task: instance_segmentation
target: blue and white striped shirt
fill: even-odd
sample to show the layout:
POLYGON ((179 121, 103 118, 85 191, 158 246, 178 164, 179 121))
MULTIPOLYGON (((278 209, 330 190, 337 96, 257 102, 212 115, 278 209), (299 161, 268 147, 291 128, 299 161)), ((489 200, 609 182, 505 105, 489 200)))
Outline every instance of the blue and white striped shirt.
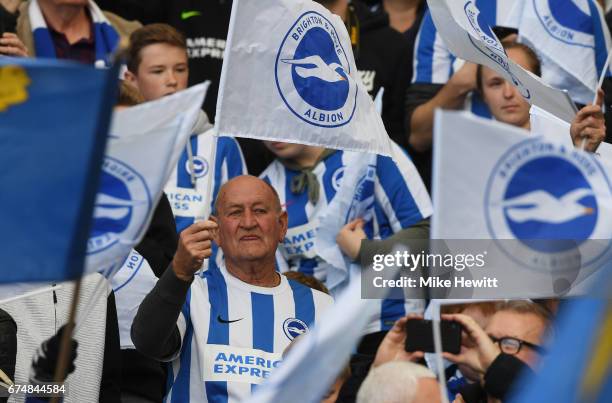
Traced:
POLYGON ((177 322, 183 343, 180 350, 173 358, 169 374, 167 402, 238 402, 249 396, 254 388, 265 380, 280 363, 283 352, 295 337, 305 332, 319 320, 324 310, 333 304, 331 297, 281 276, 281 284, 271 288, 254 286, 244 282, 231 275, 223 266, 218 269, 211 269, 196 277, 188 293, 187 298, 177 322))
POLYGON ((201 134, 192 136, 189 140, 193 154, 193 162, 195 183, 192 183, 189 155, 187 149, 184 150, 165 187, 165 191, 169 200, 176 220, 177 233, 194 223, 195 219, 199 217, 208 217, 212 210, 212 205, 221 186, 231 178, 248 173, 246 167, 242 153, 237 141, 230 137, 218 137, 215 156, 214 179, 210 204, 204 200, 211 179, 210 170, 210 151, 214 141, 213 130, 211 129, 201 134))
MULTIPOLYGON (((290 270, 296 270, 315 277, 325 283, 327 275, 327 266, 316 254, 314 247, 320 216, 324 214, 339 188, 344 171, 351 168, 346 166, 345 161, 351 160, 355 153, 346 151, 336 151, 318 164, 313 171, 320 185, 320 199, 314 206, 309 200, 307 190, 298 195, 291 192, 291 181, 299 172, 287 168, 277 159, 260 176, 275 188, 288 214, 289 221, 287 234, 280 249, 288 264, 290 270)), ((369 239, 385 239, 402 229, 407 228, 431 215, 432 209, 430 198, 416 169, 406 153, 393 143, 397 160, 395 163, 390 157, 377 156, 374 177, 373 196, 374 202, 372 219, 367 221, 364 229, 369 239)), ((370 332, 389 329, 395 320, 403 316, 408 312, 421 311, 423 307, 422 301, 382 300, 379 318, 368 328, 370 332)), ((369 199, 364 195, 363 200, 369 199)))

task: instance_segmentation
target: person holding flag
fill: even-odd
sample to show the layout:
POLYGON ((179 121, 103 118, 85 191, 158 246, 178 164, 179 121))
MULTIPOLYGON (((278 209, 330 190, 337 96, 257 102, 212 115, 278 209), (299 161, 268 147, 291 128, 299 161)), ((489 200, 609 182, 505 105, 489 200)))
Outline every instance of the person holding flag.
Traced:
MULTIPOLYGON (((497 72, 485 66, 478 65, 476 71, 476 82, 477 88, 487 106, 496 120, 515 126, 530 130, 530 106, 514 85, 508 82, 497 72)), ((606 127, 602 110, 603 96, 603 91, 599 90, 596 105, 587 105, 580 110, 572 122, 570 129, 570 135, 575 146, 583 148, 588 151, 595 152, 601 142, 605 139, 606 127)), ((535 75, 540 76, 541 70, 539 59, 533 50, 524 44, 512 43, 504 46, 509 58, 535 75)))
POLYGON ((294 339, 307 331, 320 320, 322 312, 332 304, 332 297, 280 275, 276 270, 275 253, 287 230, 287 213, 283 211, 275 190, 265 182, 257 178, 244 175, 232 179, 222 186, 215 202, 215 215, 209 220, 194 223, 180 234, 179 246, 171 265, 142 303, 132 325, 131 336, 136 348, 144 354, 161 361, 172 362, 168 383, 169 388, 167 399, 174 401, 242 401, 280 365, 283 352, 294 339), (225 264, 218 269, 198 273, 204 260, 212 255, 212 240, 222 249, 225 257, 225 264))
MULTIPOLYGON (((433 136, 433 122, 435 108, 456 109, 467 109, 482 117, 491 117, 491 112, 477 92, 476 74, 476 65, 472 63, 464 63, 449 50, 436 27, 430 9, 425 14, 415 45, 413 81, 406 94, 406 101, 408 125, 407 130, 408 141, 412 149, 424 154, 419 158, 418 168, 427 183, 431 174, 431 155, 433 136)), ((522 1, 496 0, 478 0, 470 3, 479 9, 478 22, 490 25, 501 40, 515 41, 518 27, 519 40, 523 43, 521 20, 521 12, 525 7, 522 1)), ((606 57, 607 47, 599 44, 610 43, 610 35, 607 30, 601 29, 599 8, 595 4, 595 0, 584 0, 585 7, 590 9, 591 15, 580 15, 592 31, 588 36, 599 45, 592 47, 592 60, 584 59, 581 47, 561 43, 562 49, 555 51, 567 60, 582 60, 584 67, 599 73, 606 57)), ((555 87, 569 90, 571 96, 574 101, 584 105, 589 102, 583 96, 577 96, 585 90, 580 85, 570 86, 572 75, 566 66, 555 64, 548 58, 542 66, 543 75, 546 81, 555 87)), ((547 40, 545 34, 534 38, 528 43, 533 44, 539 58, 543 52, 540 43, 547 40)), ((564 2, 556 2, 536 1, 540 3, 548 3, 557 8, 555 14, 568 13, 562 8, 572 5, 564 2)), ((606 89, 608 80, 603 84, 606 89)), ((569 16, 568 21, 573 19, 569 16)))

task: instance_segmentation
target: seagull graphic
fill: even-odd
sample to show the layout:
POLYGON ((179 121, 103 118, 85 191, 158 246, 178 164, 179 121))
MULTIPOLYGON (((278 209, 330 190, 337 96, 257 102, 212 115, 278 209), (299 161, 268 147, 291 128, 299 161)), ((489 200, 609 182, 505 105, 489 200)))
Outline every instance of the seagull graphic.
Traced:
POLYGON ((336 70, 340 69, 344 71, 343 67, 337 63, 326 64, 320 56, 316 55, 312 55, 301 59, 281 59, 282 63, 290 64, 299 66, 295 67, 296 73, 303 78, 315 77, 327 82, 336 82, 345 80, 347 79, 336 70))
POLYGON ((95 206, 94 215, 94 219, 102 218, 106 218, 114 220, 118 220, 122 219, 128 215, 131 207, 141 204, 141 202, 126 200, 114 197, 107 194, 102 193, 97 195, 95 206))
POLYGON ((292 333, 296 333, 300 335, 305 334, 307 330, 292 326, 288 326, 287 329, 288 331, 292 333))
POLYGON ((540 190, 532 191, 505 201, 501 204, 507 208, 507 214, 512 221, 519 223, 523 223, 531 220, 549 223, 558 224, 569 221, 584 215, 593 214, 594 210, 577 202, 587 196, 593 195, 592 190, 585 188, 578 188, 567 193, 558 199, 546 191, 540 190))

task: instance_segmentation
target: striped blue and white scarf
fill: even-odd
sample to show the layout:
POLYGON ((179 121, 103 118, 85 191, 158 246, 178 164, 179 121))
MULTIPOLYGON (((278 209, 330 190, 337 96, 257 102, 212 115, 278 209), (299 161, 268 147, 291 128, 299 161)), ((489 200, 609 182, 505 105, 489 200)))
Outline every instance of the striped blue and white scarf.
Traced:
MULTIPOLYGON (((108 21, 98 6, 93 1, 89 1, 89 10, 94 26, 95 67, 106 67, 110 66, 110 57, 117 47, 120 39, 118 34, 108 21)), ((55 48, 48 28, 40 8, 36 0, 32 0, 29 7, 29 15, 34 39, 36 56, 46 58, 56 58, 55 48)))

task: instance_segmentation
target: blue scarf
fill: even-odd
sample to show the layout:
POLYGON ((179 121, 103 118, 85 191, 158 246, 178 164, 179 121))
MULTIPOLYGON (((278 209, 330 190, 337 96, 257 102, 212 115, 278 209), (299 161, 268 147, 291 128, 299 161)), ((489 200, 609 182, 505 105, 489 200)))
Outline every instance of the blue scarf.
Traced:
MULTIPOLYGON (((91 1, 89 3, 89 10, 94 26, 95 63, 96 67, 106 67, 110 66, 110 57, 116 49, 118 45, 120 37, 116 31, 110 24, 102 12, 96 4, 91 1)), ((47 25, 39 6, 36 0, 32 0, 29 7, 29 15, 34 39, 36 56, 44 58, 56 58, 55 48, 47 25)))

